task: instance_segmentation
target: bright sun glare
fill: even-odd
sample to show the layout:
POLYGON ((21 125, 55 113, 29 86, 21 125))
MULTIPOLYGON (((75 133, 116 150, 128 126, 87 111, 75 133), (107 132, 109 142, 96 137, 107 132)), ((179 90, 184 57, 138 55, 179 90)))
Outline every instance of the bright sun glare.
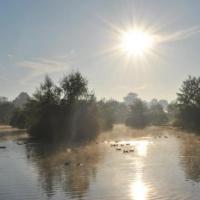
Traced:
POLYGON ((150 50, 153 46, 155 42, 153 37, 154 36, 149 33, 145 31, 138 29, 132 29, 134 30, 130 30, 122 32, 121 37, 121 49, 129 55, 127 56, 142 56, 150 50))

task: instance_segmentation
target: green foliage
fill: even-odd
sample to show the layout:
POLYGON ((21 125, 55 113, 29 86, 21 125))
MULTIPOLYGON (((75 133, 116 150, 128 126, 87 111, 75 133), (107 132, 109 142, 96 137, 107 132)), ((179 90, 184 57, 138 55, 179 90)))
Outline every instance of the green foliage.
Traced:
POLYGON ((179 93, 177 93, 178 97, 178 104, 181 106, 186 107, 184 106, 196 107, 200 107, 200 77, 193 77, 189 76, 188 79, 183 82, 179 93))
POLYGON ((21 108, 22 110, 24 106, 27 102, 30 97, 29 96, 26 92, 21 92, 12 102, 16 108, 21 108))
MULTIPOLYGON (((85 141, 90 140, 96 137, 102 127, 100 125, 101 119, 99 118, 104 116, 99 113, 110 113, 104 105, 99 111, 99 104, 97 104, 96 99, 93 93, 89 92, 87 85, 87 81, 79 72, 75 72, 70 74, 62 79, 59 85, 54 84, 52 80, 47 76, 46 76, 44 81, 36 91, 33 96, 33 97, 29 99, 23 110, 19 110, 14 114, 13 119, 11 123, 14 126, 21 127, 25 126, 29 134, 34 138, 42 140, 46 140, 54 142, 59 141, 85 141)), ((107 129, 108 123, 111 129, 114 121, 109 118, 104 119, 107 129)))
POLYGON ((98 102, 99 116, 100 114, 101 124, 101 128, 104 130, 108 130, 112 128, 115 121, 114 110, 113 102, 112 101, 108 101, 102 100, 98 102))
POLYGON ((149 120, 148 119, 149 123, 151 123, 153 125, 163 125, 167 123, 168 122, 168 118, 166 113, 164 111, 162 106, 158 103, 154 104, 149 108, 148 114, 149 120))
POLYGON ((88 94, 87 81, 84 77, 83 79, 82 75, 78 72, 76 72, 69 75, 70 76, 65 76, 61 82, 61 85, 62 91, 64 95, 64 99, 69 103, 74 103, 72 102, 82 99, 80 98, 84 99, 88 94))
POLYGON ((14 127, 18 127, 18 128, 22 129, 26 127, 26 116, 24 111, 19 108, 16 108, 14 111, 10 120, 10 125, 14 127))
POLYGON ((117 123, 125 123, 126 120, 128 115, 128 106, 124 103, 113 100, 110 100, 109 103, 112 108, 114 117, 114 122, 117 123))
POLYGON ((76 141, 84 141, 94 139, 99 132, 100 131, 99 116, 98 109, 97 105, 95 101, 87 101, 86 100, 79 102, 79 103, 74 110, 73 115, 73 120, 71 130, 70 130, 72 134, 72 139, 76 141), (76 133, 80 133, 81 134, 76 134, 76 133))
POLYGON ((6 124, 10 122, 12 115, 13 111, 14 113, 15 107, 12 103, 8 102, 3 102, 1 103, 0 104, 0 123, 6 123, 6 124))
POLYGON ((51 104, 51 105, 55 104, 59 104, 61 93, 61 89, 54 84, 50 77, 46 76, 44 81, 40 86, 40 88, 36 90, 36 91, 33 95, 33 99, 31 100, 34 100, 42 105, 47 105, 51 104))
POLYGON ((178 111, 177 118, 177 124, 183 127, 184 128, 196 130, 200 130, 200 77, 193 77, 189 76, 188 79, 183 82, 179 93, 176 95, 178 95, 177 102, 178 111))
POLYGON ((148 125, 148 109, 146 105, 142 100, 138 99, 137 100, 136 99, 132 105, 130 105, 130 108, 129 115, 126 121, 126 124, 129 126, 137 128, 143 128, 148 125))
POLYGON ((167 112, 169 123, 172 125, 178 125, 177 122, 177 117, 179 112, 178 105, 176 101, 172 101, 168 106, 167 108, 167 112))
POLYGON ((135 99, 132 105, 130 105, 129 115, 126 121, 126 124, 131 127, 138 128, 143 128, 147 126, 148 125, 163 125, 167 123, 168 121, 168 117, 166 113, 164 111, 162 106, 158 103, 153 103, 150 107, 149 109, 146 104, 146 103, 139 99, 136 100, 135 99))

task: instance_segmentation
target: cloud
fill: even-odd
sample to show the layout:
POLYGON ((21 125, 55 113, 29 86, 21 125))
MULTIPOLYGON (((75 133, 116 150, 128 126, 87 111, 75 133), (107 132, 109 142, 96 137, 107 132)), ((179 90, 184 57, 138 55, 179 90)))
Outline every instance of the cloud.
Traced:
POLYGON ((48 74, 53 74, 61 72, 66 72, 72 69, 73 61, 70 59, 66 56, 67 57, 58 57, 50 59, 46 58, 39 58, 30 60, 26 60, 18 62, 17 64, 18 66, 28 70, 29 71, 27 75, 22 81, 22 83, 24 83, 40 76, 42 76, 48 74))
POLYGON ((163 43, 169 42, 173 42, 186 39, 192 37, 192 36, 200 33, 200 27, 191 27, 193 28, 189 28, 184 30, 177 31, 173 33, 163 35, 159 36, 156 37, 158 38, 156 38, 158 42, 163 43))

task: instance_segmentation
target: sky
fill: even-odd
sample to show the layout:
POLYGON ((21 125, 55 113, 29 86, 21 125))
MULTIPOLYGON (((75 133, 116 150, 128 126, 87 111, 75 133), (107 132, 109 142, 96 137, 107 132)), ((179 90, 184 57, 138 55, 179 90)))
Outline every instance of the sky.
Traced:
POLYGON ((172 100, 175 99, 182 82, 190 75, 195 76, 199 76, 200 72, 200 58, 199 54, 200 50, 200 1, 194 0, 95 0, 21 0, 15 1, 11 0, 0 0, 0 96, 6 96, 11 100, 17 96, 21 91, 27 92, 31 95, 47 73, 57 84, 63 76, 73 71, 79 70, 88 80, 90 89, 94 91, 98 99, 105 97, 107 99, 113 98, 120 101, 130 92, 136 92, 142 99, 149 100, 153 98, 172 100), (136 24, 144 27, 163 39, 159 44, 155 44, 152 52, 145 56, 140 58, 131 58, 127 59, 127 55, 114 47, 119 44, 118 35, 118 30, 125 31, 136 24))

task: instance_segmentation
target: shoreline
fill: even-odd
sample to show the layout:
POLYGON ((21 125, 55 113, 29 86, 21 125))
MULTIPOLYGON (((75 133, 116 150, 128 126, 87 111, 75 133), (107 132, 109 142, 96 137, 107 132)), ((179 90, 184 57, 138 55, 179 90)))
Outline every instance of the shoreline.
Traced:
POLYGON ((5 125, 1 124, 0 125, 0 133, 5 132, 3 133, 8 132, 15 132, 22 131, 26 131, 26 129, 23 129, 15 128, 9 125, 3 124, 5 125))

